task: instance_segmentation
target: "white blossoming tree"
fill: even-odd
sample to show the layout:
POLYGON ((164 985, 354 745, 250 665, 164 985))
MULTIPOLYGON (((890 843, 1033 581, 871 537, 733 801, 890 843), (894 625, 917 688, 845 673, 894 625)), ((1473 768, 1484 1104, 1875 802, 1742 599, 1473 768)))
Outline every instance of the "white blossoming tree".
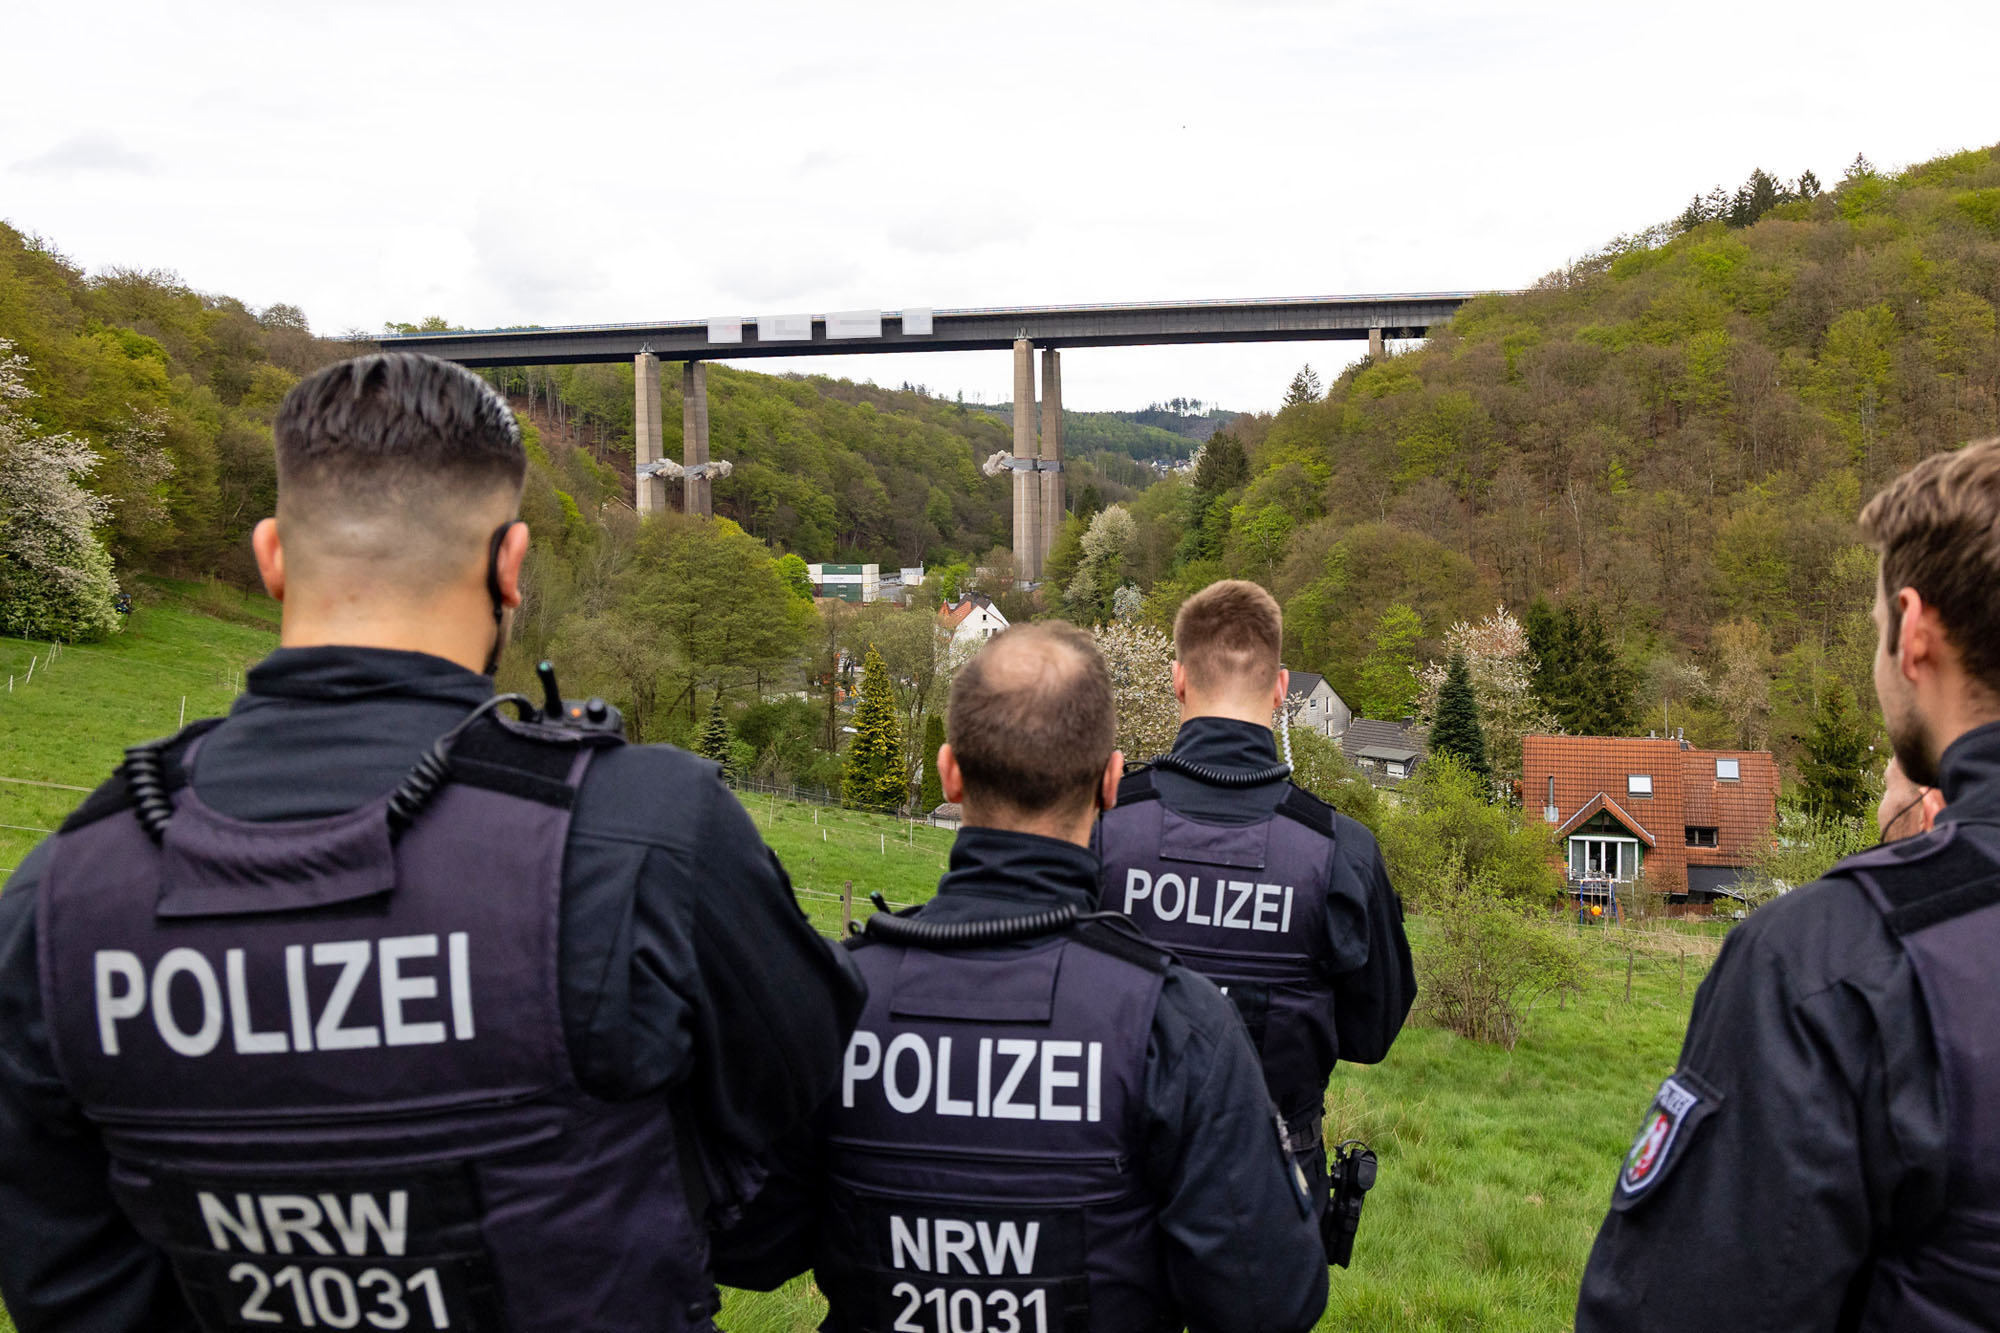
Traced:
POLYGON ((1428 728, 1434 718, 1438 695, 1444 683, 1449 659, 1457 653, 1465 656, 1496 784, 1506 785, 1521 777, 1522 735, 1560 729, 1534 695, 1532 681, 1535 663, 1523 624, 1503 606, 1477 622, 1459 621, 1445 634, 1444 661, 1432 661, 1419 676, 1418 720, 1428 728))
POLYGON ((99 463, 86 442, 66 434, 43 434, 18 410, 17 403, 33 395, 23 380, 26 358, 13 352, 11 343, 0 338, 0 634, 70 641, 100 638, 119 628, 113 601, 117 588, 110 558, 96 531, 110 516, 110 502, 82 485, 99 463))
POLYGON ((1129 762, 1146 761, 1168 752, 1179 729, 1179 707, 1172 690, 1171 667, 1174 654, 1171 639, 1156 629, 1130 621, 1115 621, 1092 631, 1110 669, 1118 721, 1117 742, 1129 762))

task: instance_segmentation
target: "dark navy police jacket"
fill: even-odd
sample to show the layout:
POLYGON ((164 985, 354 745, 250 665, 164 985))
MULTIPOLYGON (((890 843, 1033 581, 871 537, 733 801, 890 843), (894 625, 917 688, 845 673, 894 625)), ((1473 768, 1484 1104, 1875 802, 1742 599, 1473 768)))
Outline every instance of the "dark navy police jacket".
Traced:
MULTIPOLYGON (((1258 1042, 1271 1093, 1309 1159, 1315 1154, 1325 1088, 1336 1059, 1372 1064, 1385 1057, 1414 1000, 1416 983, 1401 910, 1376 840, 1365 828, 1280 779, 1241 789, 1215 786, 1170 769, 1157 768, 1126 778, 1119 804, 1103 816, 1093 841, 1105 858, 1101 903, 1109 910, 1128 911, 1138 926, 1231 992, 1258 1042), (1157 799, 1132 799, 1143 788, 1157 793, 1157 799)), ((1225 771, 1253 771, 1278 762, 1271 729, 1231 719, 1202 717, 1183 724, 1172 753, 1225 771)))
MULTIPOLYGON (((870 1003, 849 1045, 841 1086, 736 1231, 718 1238, 717 1275, 734 1285, 769 1288, 811 1265, 830 1301, 829 1330, 1000 1328, 1095 1333, 1188 1327, 1208 1333, 1280 1333, 1311 1328, 1325 1307, 1327 1272, 1308 1201, 1286 1157, 1256 1059, 1232 1006, 1212 985, 1117 926, 1090 924, 1076 932, 963 951, 861 943, 854 956, 870 980, 870 1003)), ((1018 916, 1067 904, 1093 909, 1099 865, 1088 849, 1038 836, 973 827, 960 832, 937 897, 916 914, 924 922, 961 922, 1018 916)))
POLYGON ((492 692, 490 680, 424 654, 318 647, 280 651, 254 670, 230 717, 172 753, 175 815, 159 848, 147 841, 116 778, 23 863, 0 900, 0 1291, 22 1329, 179 1330, 201 1326, 705 1328, 714 1303, 702 1262, 707 1223, 732 1216, 761 1179, 760 1157, 832 1087, 862 991, 850 965, 811 931, 751 822, 704 762, 665 747, 612 747, 587 756, 474 727, 462 770, 391 849, 379 807, 428 744, 492 692))
POLYGON ((1697 995, 1679 1065, 1654 1098, 1614 1185, 1611 1209, 1590 1256, 1579 1297, 1580 1330, 1758 1329, 1969 1330, 2000 1327, 2000 722, 1964 734, 1942 756, 1941 787, 1948 803, 1932 832, 1849 858, 1823 879, 1777 898, 1734 929, 1697 995))

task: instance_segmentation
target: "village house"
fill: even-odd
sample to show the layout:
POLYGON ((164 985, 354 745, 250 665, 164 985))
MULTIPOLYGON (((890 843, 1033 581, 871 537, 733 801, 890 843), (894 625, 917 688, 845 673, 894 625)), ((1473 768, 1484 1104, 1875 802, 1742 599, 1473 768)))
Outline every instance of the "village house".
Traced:
POLYGON ((1523 738, 1522 804, 1552 827, 1560 843, 1571 891, 1594 897, 1640 879, 1672 900, 1707 902, 1721 896, 1736 896, 1735 884, 1774 835, 1780 779, 1770 751, 1698 750, 1681 739, 1530 735, 1523 738))
POLYGON ((1342 752, 1369 780, 1372 785, 1393 787, 1412 776, 1424 757, 1425 749, 1422 733, 1411 721, 1395 722, 1352 717, 1339 737, 1342 752))
POLYGON ((941 606, 937 614, 941 624, 952 632, 954 648, 975 648, 1009 625, 1009 621, 983 594, 972 594, 960 600, 941 606))
POLYGON ((1338 739, 1346 730, 1352 718, 1351 710, 1320 674, 1302 671, 1291 671, 1286 699, 1287 719, 1290 726, 1314 731, 1330 739, 1338 739))

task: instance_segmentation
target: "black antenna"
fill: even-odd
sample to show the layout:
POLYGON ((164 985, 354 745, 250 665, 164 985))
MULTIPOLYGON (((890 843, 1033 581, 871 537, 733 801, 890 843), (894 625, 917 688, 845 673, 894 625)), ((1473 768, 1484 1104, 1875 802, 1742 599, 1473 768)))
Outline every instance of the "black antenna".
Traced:
POLYGON ((543 716, 551 720, 563 719, 565 713, 564 703, 557 682, 552 662, 545 659, 538 663, 535 670, 544 692, 543 716))

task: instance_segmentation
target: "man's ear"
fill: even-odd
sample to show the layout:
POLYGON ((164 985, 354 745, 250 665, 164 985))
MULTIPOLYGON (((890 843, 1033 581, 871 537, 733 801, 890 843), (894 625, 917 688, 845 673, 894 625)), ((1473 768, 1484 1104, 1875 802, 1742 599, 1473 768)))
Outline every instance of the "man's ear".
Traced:
POLYGON ((1173 692, 1177 702, 1184 706, 1187 702, 1186 691, 1186 678, 1183 666, 1177 658, 1170 663, 1170 670, 1173 692))
POLYGON ((1289 691, 1289 673, 1287 669, 1281 667, 1278 672, 1273 700, 1273 712, 1283 710, 1289 691))
POLYGON ((275 519, 267 516, 256 524, 251 535, 251 544, 262 582, 270 595, 282 604, 285 594, 284 554, 275 519))
POLYGON ((949 742, 940 745, 936 763, 943 795, 948 802, 962 805, 964 794, 963 776, 949 742))
POLYGON ((1937 818, 1946 807, 1947 801, 1942 791, 1935 787, 1926 789, 1921 799, 1921 807, 1923 815, 1923 826, 1926 831, 1933 827, 1937 818))
POLYGON ((1896 667, 1907 680, 1915 683, 1920 664, 1935 672, 1939 665, 1939 651, 1942 645, 1935 609, 1926 605, 1920 593, 1915 588, 1905 587, 1898 590, 1894 598, 1900 617, 1896 645, 1896 667))
POLYGON ((1099 800, 1100 809, 1108 811, 1116 805, 1119 784, 1122 779, 1125 761, 1122 751, 1114 750, 1111 755, 1100 781, 1099 800))
POLYGON ((517 608, 521 605, 520 574, 529 545, 529 529, 525 521, 515 520, 509 527, 497 553, 497 574, 503 605, 509 608, 517 608))

